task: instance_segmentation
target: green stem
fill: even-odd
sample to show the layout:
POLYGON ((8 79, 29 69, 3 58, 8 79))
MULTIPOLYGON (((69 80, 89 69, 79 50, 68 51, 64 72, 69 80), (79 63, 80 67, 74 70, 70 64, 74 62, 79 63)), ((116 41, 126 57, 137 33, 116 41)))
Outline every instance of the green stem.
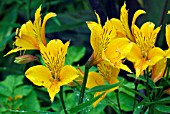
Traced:
POLYGON ((168 3, 168 0, 165 0, 163 8, 162 13, 159 24, 160 25, 164 24, 163 23, 163 21, 165 17, 167 7, 168 3))
POLYGON ((91 66, 90 63, 89 59, 85 65, 85 70, 84 77, 81 89, 79 100, 78 104, 81 104, 83 102, 84 94, 85 90, 88 77, 88 73, 91 66))
MULTIPOLYGON (((163 94, 163 87, 161 88, 160 89, 156 97, 157 99, 160 99, 163 94)), ((168 76, 169 73, 169 68, 168 68, 168 65, 166 65, 166 67, 164 71, 163 76, 165 76, 165 74, 166 74, 166 76, 168 76), (166 74, 166 72, 168 73, 166 74)), ((161 79, 161 81, 159 82, 159 86, 161 86, 163 82, 163 79, 161 79)), ((168 61, 165 63, 168 64, 168 61)), ((167 78, 167 77, 166 78, 167 78)))
POLYGON ((149 110, 148 114, 154 114, 154 105, 151 105, 149 108, 149 110))
POLYGON ((63 97, 63 87, 61 85, 60 89, 59 94, 61 101, 65 114, 67 114, 66 108, 63 97))
POLYGON ((119 90, 117 90, 117 94, 116 95, 118 106, 120 113, 121 114, 122 114, 121 106, 120 105, 119 94, 119 90))
POLYGON ((149 83, 148 85, 149 82, 148 77, 149 79, 148 75, 148 71, 147 73, 148 69, 147 68, 144 72, 145 80, 146 78, 146 84, 145 82, 146 86, 146 93, 147 97, 151 100, 150 98, 149 89, 149 83))
MULTIPOLYGON (((136 99, 137 95, 135 94, 134 98, 134 102, 133 111, 135 110, 136 104, 136 99)), ((134 83, 135 85, 135 91, 137 91, 138 81, 136 78, 134 83)))

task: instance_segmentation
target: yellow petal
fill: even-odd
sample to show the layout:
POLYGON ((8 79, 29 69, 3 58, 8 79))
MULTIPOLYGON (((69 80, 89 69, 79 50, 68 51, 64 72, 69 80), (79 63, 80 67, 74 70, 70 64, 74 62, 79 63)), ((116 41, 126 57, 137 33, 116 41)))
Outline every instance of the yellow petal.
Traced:
POLYGON ((96 72, 89 72, 86 86, 88 88, 92 88, 96 86, 103 85, 105 85, 103 77, 98 73, 96 72))
POLYGON ((18 51, 25 50, 27 49, 24 48, 17 48, 13 49, 3 56, 6 56, 12 53, 14 53, 18 51))
POLYGON ((112 27, 113 25, 116 30, 116 37, 119 38, 126 37, 126 33, 124 28, 120 20, 115 18, 113 18, 110 20, 112 24, 112 27))
MULTIPOLYGON (((93 103, 93 107, 96 107, 101 100, 103 100, 108 93, 116 90, 117 89, 119 88, 117 87, 115 87, 109 90, 105 91, 105 94, 98 99, 98 100, 93 103)), ((113 79, 112 83, 113 82, 112 84, 117 83, 119 82, 117 78, 113 78, 112 81, 113 79)), ((94 96, 95 97, 103 93, 103 92, 96 92, 94 96)))
POLYGON ((64 66, 61 70, 59 79, 61 84, 62 85, 63 85, 67 84, 71 82, 79 76, 78 72, 75 68, 70 65, 65 65, 67 66, 64 66))
POLYGON ((126 4, 125 2, 121 9, 120 19, 122 23, 125 30, 127 36, 131 41, 135 42, 135 40, 132 35, 128 24, 128 10, 126 10, 126 4))
POLYGON ((50 97, 51 102, 55 101, 54 100, 55 95, 60 91, 60 85, 61 87, 60 82, 58 82, 55 80, 53 80, 51 84, 47 89, 50 97))
POLYGON ((58 40, 51 40, 47 45, 48 50, 50 50, 55 56, 60 55, 65 56, 67 52, 68 47, 70 43, 68 40, 64 45, 63 42, 61 40, 57 39, 58 40))
MULTIPOLYGON (((41 4, 37 10, 36 9, 35 16, 35 20, 39 20, 41 16, 40 11, 41 13, 41 4)), ((40 21, 39 25, 39 27, 41 23, 40 21)))
POLYGON ((118 68, 119 68, 126 71, 130 73, 132 73, 132 72, 127 65, 125 65, 121 63, 119 63, 121 64, 115 67, 118 68))
MULTIPOLYGON (((117 77, 114 76, 110 78, 109 83, 110 84, 115 84, 119 82, 119 79, 118 81, 117 77)), ((114 73, 118 76, 120 69, 115 68, 114 72, 115 71, 114 73), (116 72, 116 70, 117 70, 117 71, 116 72)), ((117 87, 113 88, 107 91, 111 91, 110 92, 115 90, 117 87)))
POLYGON ((145 14, 146 12, 143 10, 137 10, 134 15, 132 20, 132 24, 135 24, 136 20, 141 14, 145 14))
POLYGON ((52 50, 49 50, 46 46, 45 48, 44 44, 40 43, 40 50, 42 58, 47 67, 51 70, 49 71, 53 71, 54 74, 54 71, 59 70, 60 73, 61 68, 59 69, 55 67, 57 67, 56 63, 57 65, 56 61, 60 62, 59 61, 57 57, 55 57, 55 55, 50 51, 52 50))
POLYGON ((88 22, 86 22, 88 27, 91 31, 90 42, 92 47, 94 51, 94 56, 96 56, 98 51, 99 41, 101 37, 102 29, 102 25, 101 24, 99 15, 95 12, 98 22, 98 23, 90 21, 88 22))
POLYGON ((118 74, 119 74, 120 68, 115 67, 110 63, 106 61, 103 61, 98 64, 97 65, 98 69, 100 73, 103 77, 104 78, 104 80, 105 78, 108 83, 112 83, 112 81, 110 79, 113 77, 117 78, 118 74))
POLYGON ((40 49, 42 57, 45 63, 50 70, 56 73, 60 72, 61 69, 64 65, 65 59, 65 55, 66 55, 69 44, 69 41, 64 44, 63 44, 61 40, 51 40, 47 45, 47 47, 46 47, 42 44, 40 44, 40 49))
POLYGON ((136 62, 142 58, 142 53, 140 49, 137 45, 138 44, 133 43, 133 44, 132 48, 130 52, 127 56, 127 59, 132 62, 136 62))
POLYGON ((132 43, 129 39, 125 38, 119 38, 112 40, 112 41, 108 46, 105 52, 106 57, 112 62, 119 61, 127 56, 127 55, 130 51, 132 47, 132 43))
MULTIPOLYGON (((137 10, 134 15, 132 20, 131 30, 133 35, 134 34, 134 30, 135 30, 135 23, 137 18, 142 14, 145 14, 146 12, 144 10, 137 10)), ((134 38, 135 38, 135 37, 134 38)), ((136 39, 135 40, 136 40, 136 39)))
POLYGON ((170 48, 170 24, 166 25, 166 41, 169 48, 170 48))
MULTIPOLYGON (((144 23, 141 27, 141 31, 144 37, 146 37, 150 38, 151 37, 147 37, 151 35, 151 32, 153 32, 155 25, 155 24, 151 22, 148 22, 144 23)), ((148 40, 149 40, 149 39, 148 38, 148 40)))
POLYGON ((99 43, 99 47, 104 48, 104 50, 108 47, 109 43, 113 40, 111 39, 114 39, 116 35, 116 30, 114 26, 112 24, 110 20, 107 20, 104 26, 103 27, 101 40, 100 38, 99 43))
POLYGON ((90 42, 92 47, 94 51, 94 56, 96 56, 98 51, 99 43, 100 38, 101 40, 102 26, 101 25, 95 22, 87 22, 88 27, 91 31, 90 42))
POLYGON ((169 10, 167 14, 170 14, 170 10, 169 10))
POLYGON ((33 42, 33 39, 32 42, 31 41, 27 40, 28 39, 30 38, 31 39, 31 37, 26 35, 22 35, 22 37, 21 38, 18 38, 16 39, 15 44, 16 46, 21 47, 27 49, 27 50, 30 50, 30 49, 33 50, 34 49, 34 50, 39 50, 39 46, 38 46, 38 43, 35 42, 33 42), (26 39, 26 38, 28 38, 26 39))
POLYGON ((16 35, 15 39, 16 37, 15 45, 19 47, 26 48, 27 50, 32 49, 39 49, 38 42, 36 39, 36 36, 33 30, 33 25, 31 21, 26 22, 28 23, 22 25, 20 30, 18 29, 16 29, 16 35))
POLYGON ((95 11, 96 18, 97 16, 98 24, 101 24, 101 21, 99 16, 95 11))
POLYGON ((45 32, 45 27, 47 20, 51 18, 52 17, 56 16, 56 14, 54 13, 48 13, 44 18, 42 25, 41 33, 42 37, 42 41, 44 45, 46 45, 45 32))
MULTIPOLYGON (((103 95, 97 100, 93 103, 93 107, 96 107, 100 101, 104 99, 107 94, 106 92, 104 95, 103 95)), ((94 96, 95 97, 96 97, 104 92, 96 92, 94 96)))
MULTIPOLYGON (((36 10, 35 14, 34 27, 35 28, 33 28, 36 35, 36 37, 38 41, 38 42, 42 42, 41 37, 41 16, 40 12, 41 10, 41 6, 36 10)), ((44 45, 46 45, 45 43, 44 45)))
POLYGON ((149 52, 148 57, 149 65, 152 65, 150 66, 154 65, 160 60, 165 57, 166 57, 165 54, 165 53, 161 48, 155 47, 156 48, 152 48, 149 52))
POLYGON ((140 60, 136 62, 135 62, 134 66, 136 71, 136 77, 138 78, 140 74, 144 73, 143 72, 149 65, 148 61, 144 59, 142 59, 140 60))
POLYGON ((25 73, 26 77, 32 82, 36 85, 39 86, 43 86, 47 88, 51 83, 50 80, 52 77, 52 76, 49 69, 46 67, 41 65, 37 65, 37 66, 30 67, 25 73))
POLYGON ((168 58, 170 58, 170 48, 167 50, 165 50, 166 56, 168 58))
POLYGON ((163 75, 165 71, 167 59, 165 58, 162 59, 158 61, 160 62, 157 62, 152 68, 152 74, 151 79, 155 82, 156 82, 163 77, 163 75))

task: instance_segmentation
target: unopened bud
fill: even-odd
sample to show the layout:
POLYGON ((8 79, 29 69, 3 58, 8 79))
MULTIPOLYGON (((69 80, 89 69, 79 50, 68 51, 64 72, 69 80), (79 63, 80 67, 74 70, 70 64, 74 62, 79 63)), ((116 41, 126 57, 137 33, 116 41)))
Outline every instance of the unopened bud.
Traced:
POLYGON ((15 58, 14 62, 18 64, 24 64, 34 61, 38 60, 38 57, 31 55, 22 55, 24 56, 15 57, 15 58))

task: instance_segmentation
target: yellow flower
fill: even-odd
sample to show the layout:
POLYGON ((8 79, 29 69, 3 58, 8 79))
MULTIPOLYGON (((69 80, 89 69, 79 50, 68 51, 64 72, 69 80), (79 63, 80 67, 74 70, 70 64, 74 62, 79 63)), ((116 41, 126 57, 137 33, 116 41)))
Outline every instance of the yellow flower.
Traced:
MULTIPOLYGON (((152 75, 151 79, 155 82, 156 82, 162 78, 164 73, 165 75, 166 77, 166 73, 163 72, 167 72, 165 70, 166 68, 167 58, 170 58, 170 24, 167 25, 166 26, 166 34, 165 32, 166 40, 167 44, 169 48, 167 49, 169 50, 165 50, 165 54, 166 53, 163 59, 159 60, 159 62, 158 62, 153 66, 152 71, 152 75)), ((168 11, 168 14, 170 14, 170 11, 168 11)))
POLYGON ((136 72, 136 76, 138 77, 148 66, 152 66, 156 64, 159 60, 163 59, 165 55, 165 52, 160 48, 154 46, 158 32, 160 31, 160 27, 156 27, 158 28, 154 29, 155 24, 154 26, 154 24, 150 22, 147 22, 143 24, 140 29, 135 25, 134 26, 134 33, 133 35, 136 41, 136 43, 134 43, 131 51, 127 57, 128 60, 134 63, 134 65, 136 72))
POLYGON ((111 21, 116 29, 116 32, 119 36, 126 37, 132 41, 134 42, 136 41, 133 35, 133 31, 136 20, 141 14, 145 14, 146 12, 143 10, 137 10, 134 15, 132 20, 131 31, 129 26, 128 23, 128 10, 126 10, 126 3, 123 3, 125 4, 121 7, 120 16, 120 20, 115 18, 112 18, 111 21))
POLYGON ((125 58, 126 56, 130 51, 132 47, 132 43, 128 39, 122 38, 122 36, 116 33, 116 30, 111 20, 107 20, 104 26, 102 27, 100 20, 100 19, 97 13, 96 14, 98 21, 98 23, 94 22, 87 22, 87 24, 91 32, 90 42, 93 49, 93 53, 91 59, 91 65, 95 65, 99 63, 104 60, 108 62, 114 66, 118 68, 120 68, 129 72, 131 72, 129 68, 125 65, 123 65, 121 60, 125 58))
POLYGON ((126 10, 126 4, 124 4, 121 9, 121 11, 120 20, 114 18, 112 19, 111 20, 117 31, 117 34, 119 34, 119 36, 124 36, 133 41, 133 46, 130 52, 127 56, 127 59, 135 64, 134 65, 136 71, 136 75, 137 77, 149 66, 155 65, 160 59, 164 58, 165 54, 163 50, 159 48, 154 46, 158 32, 160 31, 160 27, 156 27, 158 28, 154 29, 154 25, 155 26, 152 22, 147 22, 142 25, 141 28, 138 28, 135 24, 137 18, 142 14, 147 13, 143 10, 137 10, 134 15, 132 20, 131 31, 128 23, 128 10, 126 10))
MULTIPOLYGON (((119 73, 120 69, 115 68, 111 65, 104 62, 102 62, 98 65, 99 67, 98 66, 99 70, 99 73, 93 72, 89 72, 89 74, 86 86, 88 88, 92 88, 96 86, 105 85, 107 84, 105 84, 105 80, 106 80, 108 84, 114 84, 119 82, 119 79, 118 81, 117 77, 119 73)), ((98 92, 95 93, 94 97, 95 97, 103 93, 104 92, 105 92, 103 96, 98 99, 98 100, 93 103, 93 106, 96 107, 99 102, 104 99, 106 95, 110 92, 114 91, 115 90, 119 88, 117 87, 115 87, 106 91, 98 92)))
POLYGON ((41 6, 36 10, 34 23, 33 24, 30 20, 21 26, 21 29, 16 28, 16 37, 15 37, 16 39, 14 43, 17 47, 18 48, 13 49, 6 54, 5 56, 14 52, 16 52, 22 50, 37 50, 41 49, 39 47, 39 43, 44 43, 42 44, 46 45, 45 32, 45 26, 48 19, 57 15, 54 13, 48 13, 44 18, 43 23, 41 23, 41 16, 40 12, 41 10, 41 6))
POLYGON ((46 66, 39 65, 35 66, 32 67, 27 70, 25 74, 28 79, 36 85, 39 86, 44 86, 48 90, 51 101, 53 101, 55 96, 59 91, 60 90, 60 86, 65 85, 71 82, 76 78, 78 77, 78 73, 76 69, 70 65, 68 65, 64 66, 65 58, 66 52, 67 54, 67 49, 69 45, 69 42, 66 42, 64 45, 61 40, 52 40, 47 44, 47 46, 42 45, 44 44, 40 44, 40 51, 43 59, 46 65, 46 66))

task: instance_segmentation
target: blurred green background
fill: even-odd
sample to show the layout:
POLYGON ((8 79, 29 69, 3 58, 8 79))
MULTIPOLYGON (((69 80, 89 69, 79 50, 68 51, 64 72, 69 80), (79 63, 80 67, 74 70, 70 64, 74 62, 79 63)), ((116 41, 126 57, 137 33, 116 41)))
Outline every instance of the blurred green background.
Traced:
MULTIPOLYGON (((71 64, 75 66, 78 64, 83 65, 91 55, 92 51, 89 40, 90 40, 90 32, 86 24, 86 21, 97 21, 94 12, 94 10, 100 15, 103 26, 107 18, 119 18, 120 13, 120 9, 123 4, 126 0, 1 0, 0 3, 0 112, 7 113, 12 113, 8 111, 11 110, 14 112, 18 112, 16 110, 32 111, 49 112, 54 112, 63 113, 60 101, 58 95, 56 97, 54 103, 51 103, 49 99, 48 94, 44 88, 34 86, 31 82, 24 77, 24 73, 29 67, 34 65, 41 64, 38 60, 29 64, 19 65, 13 62, 16 56, 20 55, 19 51, 10 55, 6 57, 2 57, 13 48, 13 42, 15 39, 15 32, 16 28, 20 28, 22 24, 26 23, 29 20, 34 20, 34 14, 37 8, 42 4, 42 17, 49 12, 55 12, 57 15, 57 17, 52 18, 47 22, 46 29, 46 36, 48 41, 52 39, 60 38, 64 42, 71 40, 71 45, 68 51, 68 54, 66 60, 66 64, 71 64)), ((134 13, 137 9, 144 9, 147 13, 147 14, 140 16, 137 22, 139 26, 146 21, 150 21, 154 22, 156 26, 162 26, 161 32, 160 32, 157 40, 156 45, 164 49, 168 49, 165 40, 165 25, 170 23, 170 15, 167 15, 167 11, 170 10, 170 1, 166 0, 127 0, 126 3, 129 10, 129 26, 131 23, 132 17, 134 13)), ((108 99, 94 109, 91 106, 84 110, 89 113, 93 114, 94 112, 98 114, 108 113, 116 113, 117 108, 114 108, 114 104, 107 101, 108 99)), ((65 96, 64 96, 68 109, 75 106, 77 101, 77 97, 80 88, 75 88, 65 87, 65 96)), ((126 98, 122 97, 122 102, 127 99, 126 103, 122 105, 124 111, 130 112, 132 108, 130 102, 131 98, 126 98)), ((30 54, 39 55, 39 51, 26 51, 26 54, 30 54)), ((86 100, 93 97, 90 93, 86 95, 86 100)), ((109 96, 113 96, 113 100, 115 99, 112 94, 109 96)), ((92 70, 96 70, 95 66, 92 70)), ((126 93, 122 93, 122 95, 126 93)))

